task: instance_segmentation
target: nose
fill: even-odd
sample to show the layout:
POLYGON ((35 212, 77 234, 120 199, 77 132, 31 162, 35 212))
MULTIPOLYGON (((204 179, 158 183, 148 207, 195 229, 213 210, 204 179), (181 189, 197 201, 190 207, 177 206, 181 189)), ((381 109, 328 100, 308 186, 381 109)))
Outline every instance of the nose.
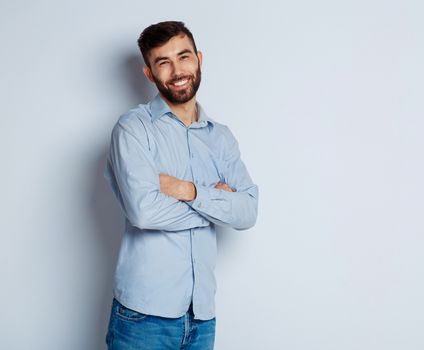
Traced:
POLYGON ((175 62, 173 62, 172 67, 172 75, 175 77, 179 77, 183 75, 183 73, 182 64, 178 62, 178 60, 175 62))

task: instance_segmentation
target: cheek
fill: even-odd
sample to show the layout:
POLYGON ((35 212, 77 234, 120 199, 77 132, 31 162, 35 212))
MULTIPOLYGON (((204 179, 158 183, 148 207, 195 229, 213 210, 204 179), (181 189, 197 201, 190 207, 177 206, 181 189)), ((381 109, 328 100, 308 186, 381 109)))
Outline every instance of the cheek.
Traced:
POLYGON ((162 84, 166 83, 169 79, 169 74, 168 74, 166 69, 162 69, 158 71, 154 75, 157 81, 158 80, 163 83, 162 84))
POLYGON ((191 63, 187 63, 184 67, 187 71, 193 73, 191 74, 195 74, 198 68, 197 64, 194 62, 189 62, 191 63))

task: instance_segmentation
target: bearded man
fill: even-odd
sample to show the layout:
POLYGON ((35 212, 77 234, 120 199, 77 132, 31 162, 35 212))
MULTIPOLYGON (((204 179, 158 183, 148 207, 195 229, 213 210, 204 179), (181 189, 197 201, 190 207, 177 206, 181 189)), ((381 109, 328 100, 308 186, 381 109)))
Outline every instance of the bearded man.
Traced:
POLYGON ((111 141, 104 176, 108 181, 125 215, 125 227, 116 268, 111 313, 106 340, 109 350, 140 349, 195 349, 208 350, 214 347, 216 320, 215 307, 216 281, 214 271, 216 260, 216 225, 230 227, 237 230, 246 230, 255 225, 258 211, 258 186, 253 183, 241 158, 238 143, 229 127, 210 118, 195 98, 201 81, 202 52, 197 50, 193 35, 182 22, 167 21, 151 25, 141 33, 137 42, 144 60, 143 74, 159 89, 157 95, 146 104, 141 104, 120 116, 111 133, 111 141))

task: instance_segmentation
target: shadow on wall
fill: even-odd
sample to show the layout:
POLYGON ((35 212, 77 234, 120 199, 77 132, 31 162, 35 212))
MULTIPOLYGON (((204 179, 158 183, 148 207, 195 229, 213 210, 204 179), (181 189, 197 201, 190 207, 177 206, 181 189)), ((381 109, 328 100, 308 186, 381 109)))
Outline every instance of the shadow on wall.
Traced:
MULTIPOLYGON (((101 248, 103 264, 99 268, 99 275, 94 277, 95 290, 100 290, 96 306, 92 309, 96 314, 93 318, 93 322, 96 322, 96 327, 92 327, 97 339, 93 340, 96 349, 106 349, 105 339, 109 320, 112 300, 112 292, 114 281, 114 274, 124 227, 124 217, 117 200, 108 184, 104 178, 103 173, 109 148, 110 134, 108 134, 107 143, 98 158, 92 163, 97 165, 94 171, 93 190, 91 201, 91 207, 96 228, 97 242, 101 248)), ((156 95, 158 89, 143 75, 143 61, 141 56, 129 55, 123 60, 122 69, 122 74, 117 75, 123 77, 129 89, 128 93, 132 108, 141 103, 146 103, 156 95)), ((232 230, 216 226, 218 249, 225 245, 228 252, 235 248, 235 236, 227 234, 232 230)), ((110 115, 111 119, 117 120, 119 116, 110 115)))
MULTIPOLYGON (((106 138, 106 142, 97 159, 93 160, 96 167, 93 171, 93 191, 91 201, 91 207, 96 229, 96 241, 99 245, 103 264, 98 268, 99 275, 94 277, 95 290, 99 291, 96 307, 92 309, 96 314, 93 319, 97 326, 92 328, 96 338, 92 340, 96 349, 106 349, 105 340, 112 301, 112 292, 114 281, 114 274, 124 227, 124 216, 114 195, 109 185, 103 176, 104 169, 109 149, 111 129, 106 138)), ((130 54, 123 57, 122 63, 118 65, 120 72, 111 72, 110 83, 116 84, 115 76, 122 77, 123 82, 118 86, 128 86, 128 93, 129 109, 149 100, 156 94, 156 89, 143 74, 143 60, 140 55, 130 54)), ((115 122, 119 119, 119 115, 109 115, 109 119, 115 122)), ((127 111, 123 110, 122 114, 127 111)))
POLYGON ((146 103, 156 95, 157 91, 155 85, 148 80, 145 76, 143 72, 143 67, 144 63, 143 58, 139 55, 129 55, 123 64, 124 68, 123 77, 125 77, 129 85, 129 94, 134 100, 133 106, 135 106, 141 103, 146 103))

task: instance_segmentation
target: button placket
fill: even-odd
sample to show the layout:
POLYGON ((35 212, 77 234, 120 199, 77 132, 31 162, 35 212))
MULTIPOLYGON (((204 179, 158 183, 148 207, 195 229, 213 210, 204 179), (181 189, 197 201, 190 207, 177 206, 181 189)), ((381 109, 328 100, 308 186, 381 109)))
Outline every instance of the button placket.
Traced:
MULTIPOLYGON (((189 164, 191 172, 192 177, 192 181, 197 184, 198 182, 196 178, 195 180, 195 174, 193 171, 193 165, 191 161, 194 157, 194 154, 190 146, 189 136, 190 132, 190 126, 187 130, 186 138, 188 151, 189 159, 189 164)), ((195 256, 196 250, 195 251, 194 229, 191 229, 190 232, 191 233, 190 238, 190 242, 191 254, 192 264, 194 279, 196 279, 196 260, 195 256)), ((196 283, 194 283, 193 288, 193 301, 196 288, 196 283)))

